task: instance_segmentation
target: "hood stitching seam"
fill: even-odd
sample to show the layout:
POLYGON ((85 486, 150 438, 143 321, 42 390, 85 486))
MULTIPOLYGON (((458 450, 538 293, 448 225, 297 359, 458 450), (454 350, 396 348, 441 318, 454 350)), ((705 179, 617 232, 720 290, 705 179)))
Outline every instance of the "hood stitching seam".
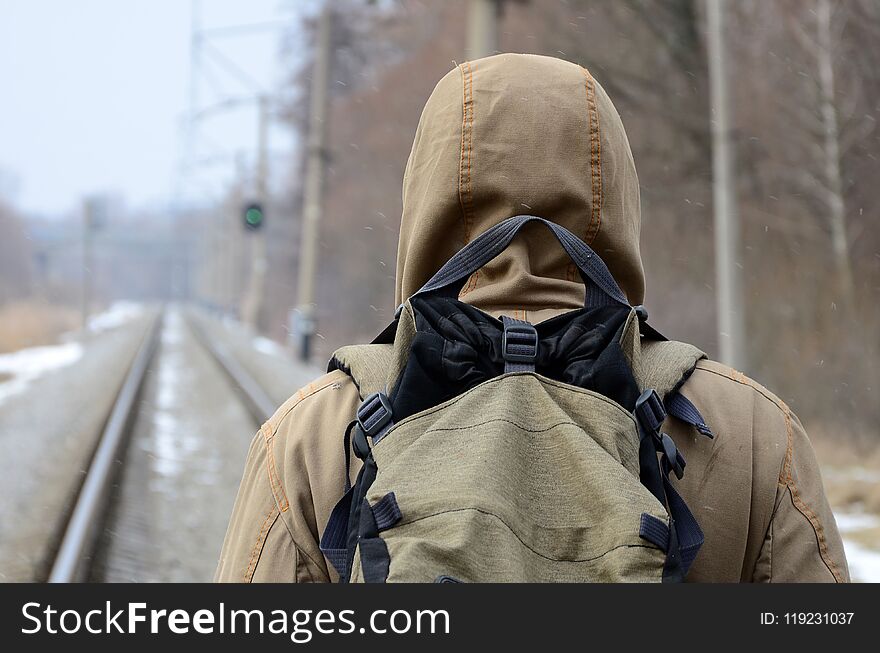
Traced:
MULTIPOLYGON (((471 62, 465 62, 458 67, 462 75, 463 92, 462 99, 462 128, 459 171, 459 197, 464 227, 465 244, 471 240, 473 200, 472 173, 474 108, 473 87, 473 66, 471 62)), ((471 276, 459 296, 464 296, 476 287, 479 276, 479 270, 471 276)))
MULTIPOLYGON (((461 209, 462 220, 464 224, 464 243, 470 243, 473 206, 473 180, 471 174, 471 163, 473 159, 474 105, 474 89, 473 68, 471 62, 467 61, 458 67, 462 77, 462 99, 461 144, 458 167, 458 198, 461 209)), ((481 272, 477 270, 468 280, 467 284, 458 295, 462 297, 475 288, 481 272)))
MULTIPOLYGON (((590 219, 584 234, 584 241, 591 246, 599 232, 601 225, 601 207, 603 199, 603 193, 601 173, 601 141, 599 131, 599 115, 595 93, 595 81, 586 68, 580 66, 585 78, 584 84, 590 142, 590 178, 591 192, 590 219)), ((566 269, 566 280, 575 281, 578 276, 576 266, 572 263, 566 269)))
POLYGON ((595 81, 587 69, 583 69, 586 77, 586 85, 587 103, 590 127, 591 159, 591 190, 592 194, 591 217, 585 237, 586 242, 591 245, 598 235, 601 225, 601 209, 603 198, 603 192, 601 172, 601 147, 599 113, 596 98, 595 81))
POLYGON ((463 113, 459 173, 459 197, 465 233, 465 242, 469 242, 471 237, 472 189, 471 169, 472 151, 473 112, 472 69, 470 62, 466 62, 459 67, 463 76, 463 90, 462 109, 463 113))

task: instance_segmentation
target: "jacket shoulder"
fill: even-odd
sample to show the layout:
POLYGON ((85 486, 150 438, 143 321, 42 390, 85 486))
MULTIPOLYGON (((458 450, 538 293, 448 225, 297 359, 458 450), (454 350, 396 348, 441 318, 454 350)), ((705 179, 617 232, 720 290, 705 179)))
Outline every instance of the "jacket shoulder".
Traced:
POLYGON ((708 383, 713 383, 720 388, 725 387, 729 389, 738 386, 748 388, 762 397, 774 407, 783 413, 789 410, 784 401, 760 383, 740 372, 724 364, 708 359, 698 361, 694 373, 701 372, 697 377, 708 383))
MULTIPOLYGON (((350 376, 341 370, 334 370, 318 378, 301 388, 286 400, 266 422, 262 425, 261 430, 265 435, 275 435, 298 413, 315 407, 316 404, 321 404, 336 399, 336 394, 327 391, 352 390, 356 392, 356 388, 350 376)), ((351 392, 342 392, 344 396, 351 392)))
POLYGON ((751 449, 756 473, 769 479, 780 477, 790 455, 793 444, 793 427, 797 420, 786 403, 775 394, 753 379, 738 371, 718 362, 704 359, 697 364, 691 377, 682 387, 682 391, 700 411, 710 428, 722 439, 744 450, 751 449))

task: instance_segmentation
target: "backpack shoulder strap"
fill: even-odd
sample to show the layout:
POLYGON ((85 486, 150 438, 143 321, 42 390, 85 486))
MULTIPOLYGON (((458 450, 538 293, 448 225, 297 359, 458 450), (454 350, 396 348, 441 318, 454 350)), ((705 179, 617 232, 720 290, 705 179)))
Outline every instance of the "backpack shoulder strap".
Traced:
POLYGON ((640 390, 653 389, 665 400, 676 392, 692 373, 698 361, 706 357, 705 353, 696 347, 686 343, 668 340, 646 325, 645 319, 639 317, 639 306, 631 312, 628 320, 623 328, 620 344, 640 390))
POLYGON ((711 430, 696 407, 679 391, 693 372, 698 362, 706 357, 705 353, 693 345, 650 335, 657 333, 652 329, 646 329, 644 320, 640 318, 637 309, 631 312, 630 317, 624 328, 620 343, 641 392, 653 389, 662 403, 666 413, 693 426, 702 434, 708 437, 714 437, 711 430))
POLYGON ((675 393, 691 375, 698 361, 706 357, 705 353, 693 345, 676 341, 658 341, 642 339, 640 345, 638 371, 634 370, 638 376, 637 380, 641 388, 653 388, 665 400, 675 393))
POLYGON ((703 534, 695 518, 671 482, 669 476, 671 471, 681 480, 686 462, 670 436, 662 432, 662 425, 668 415, 690 424, 705 436, 712 437, 712 433, 697 409, 679 390, 705 355, 700 349, 685 343, 630 335, 629 342, 636 341, 632 351, 632 369, 642 393, 636 404, 635 415, 640 431, 640 480, 667 508, 670 514, 669 545, 666 563, 664 567, 664 581, 679 581, 684 579, 704 540, 703 534))
POLYGON ((694 427, 699 433, 710 438, 714 437, 711 429, 696 406, 679 391, 691 375, 699 361, 706 358, 706 354, 692 345, 675 341, 657 341, 642 339, 638 354, 638 364, 633 366, 634 373, 641 389, 654 388, 662 401, 666 413, 694 427))
POLYGON ((410 304, 406 302, 401 308, 396 318, 373 343, 346 346, 339 349, 332 355, 327 371, 341 370, 350 376, 358 388, 362 400, 375 393, 382 392, 388 394, 393 390, 406 364, 412 340, 415 334, 415 321, 410 304))
POLYGON ((385 390, 387 377, 387 372, 393 356, 393 344, 363 344, 346 346, 337 350, 333 355, 328 366, 328 371, 340 370, 350 376, 355 384, 362 399, 374 393, 385 390))

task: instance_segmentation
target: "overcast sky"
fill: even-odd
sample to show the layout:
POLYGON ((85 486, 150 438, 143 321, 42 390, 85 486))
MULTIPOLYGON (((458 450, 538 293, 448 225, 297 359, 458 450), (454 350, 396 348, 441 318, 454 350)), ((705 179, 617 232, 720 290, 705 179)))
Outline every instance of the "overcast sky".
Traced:
MULTIPOLYGON (((202 120, 195 158, 214 162, 203 169, 197 181, 180 182, 181 159, 186 153, 185 127, 190 95, 190 33, 192 12, 190 0, 0 0, 0 192, 24 213, 61 214, 76 210, 86 194, 107 192, 123 196, 128 206, 162 205, 182 193, 187 197, 219 195, 232 172, 236 152, 247 162, 253 155, 256 115, 250 105, 202 120)), ((280 46, 281 25, 292 23, 295 0, 200 0, 201 23, 205 28, 278 21, 276 28, 235 36, 212 33, 200 64, 197 89, 198 105, 203 109, 224 98, 245 96, 252 93, 222 60, 231 61, 262 89, 271 90, 283 76, 280 46)), ((277 152, 291 146, 283 128, 272 130, 271 146, 277 152)))

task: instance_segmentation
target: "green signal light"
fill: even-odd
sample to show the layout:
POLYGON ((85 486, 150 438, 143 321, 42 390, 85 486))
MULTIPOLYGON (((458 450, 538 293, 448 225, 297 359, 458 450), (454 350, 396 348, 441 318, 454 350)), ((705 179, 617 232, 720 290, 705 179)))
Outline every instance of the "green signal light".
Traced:
POLYGON ((261 206, 257 204, 250 204, 245 207, 244 216, 245 226, 250 229, 257 229, 262 225, 265 216, 261 206))

